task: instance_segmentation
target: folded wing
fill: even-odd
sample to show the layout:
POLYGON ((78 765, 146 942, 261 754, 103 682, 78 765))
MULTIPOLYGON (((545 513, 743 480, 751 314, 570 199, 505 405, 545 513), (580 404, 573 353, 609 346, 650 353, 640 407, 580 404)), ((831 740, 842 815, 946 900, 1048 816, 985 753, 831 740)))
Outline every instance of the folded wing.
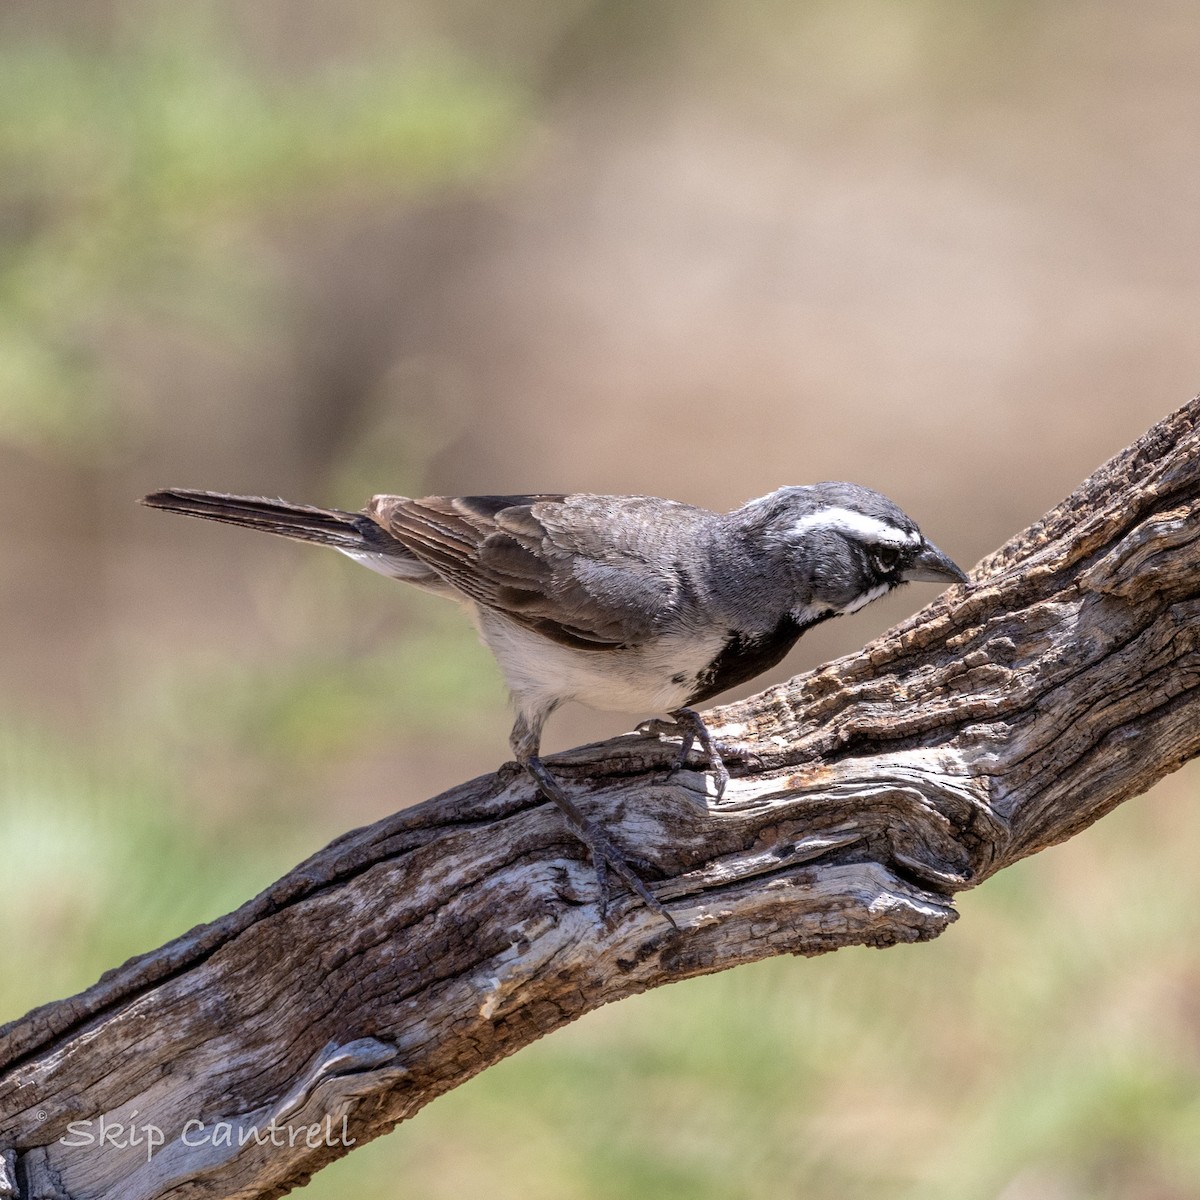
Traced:
POLYGON ((641 642, 651 635, 669 612, 688 601, 687 571, 674 550, 705 514, 689 506, 643 497, 539 495, 409 498, 378 495, 365 510, 385 531, 467 597, 567 646, 598 651, 641 642))

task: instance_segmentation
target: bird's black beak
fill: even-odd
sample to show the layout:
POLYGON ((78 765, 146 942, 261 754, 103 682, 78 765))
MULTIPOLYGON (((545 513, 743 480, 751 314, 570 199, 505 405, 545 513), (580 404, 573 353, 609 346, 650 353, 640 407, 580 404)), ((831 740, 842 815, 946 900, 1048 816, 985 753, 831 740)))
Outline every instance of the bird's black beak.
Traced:
POLYGON ((903 581, 966 582, 968 578, 965 572, 933 544, 924 540, 922 546, 913 560, 900 572, 903 581))

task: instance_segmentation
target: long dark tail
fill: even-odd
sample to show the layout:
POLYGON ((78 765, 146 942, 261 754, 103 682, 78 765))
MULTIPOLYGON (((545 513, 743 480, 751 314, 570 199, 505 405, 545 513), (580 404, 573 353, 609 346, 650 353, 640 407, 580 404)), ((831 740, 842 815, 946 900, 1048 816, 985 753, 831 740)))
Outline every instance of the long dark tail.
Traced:
POLYGON ((260 530, 297 540, 317 543, 348 551, 376 551, 384 548, 381 542, 394 551, 399 548, 373 520, 361 513, 292 504, 279 500, 187 489, 167 489, 144 496, 140 503, 159 509, 260 530))

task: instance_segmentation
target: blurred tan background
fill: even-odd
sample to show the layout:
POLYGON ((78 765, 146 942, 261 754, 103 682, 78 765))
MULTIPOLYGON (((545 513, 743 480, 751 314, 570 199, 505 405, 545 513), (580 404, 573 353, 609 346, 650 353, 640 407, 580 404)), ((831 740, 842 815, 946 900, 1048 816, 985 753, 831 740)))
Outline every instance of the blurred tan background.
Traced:
MULTIPOLYGON (((7 0, 0 15, 0 834, 10 865, 0 883, 0 1019, 86 986, 105 968, 237 904, 331 836, 496 766, 506 755, 507 710, 494 666, 454 609, 357 570, 338 556, 147 511, 132 502, 155 486, 198 486, 358 508, 372 492, 636 491, 726 507, 786 483, 849 478, 887 492, 965 567, 1023 527, 1200 386, 1200 13, 1191 2, 673 2, 286 0, 178 5, 120 0, 7 0)), ((935 946, 765 964, 607 1009, 496 1069, 314 1181, 308 1194, 414 1197, 910 1197, 1181 1200, 1200 1194, 1200 1001, 1197 773, 1188 769, 1087 834, 962 898, 963 922, 935 946)), ((919 586, 808 636, 774 679, 853 649, 931 597, 919 586)), ((620 731, 635 720, 576 711, 551 722, 551 749, 620 731)))

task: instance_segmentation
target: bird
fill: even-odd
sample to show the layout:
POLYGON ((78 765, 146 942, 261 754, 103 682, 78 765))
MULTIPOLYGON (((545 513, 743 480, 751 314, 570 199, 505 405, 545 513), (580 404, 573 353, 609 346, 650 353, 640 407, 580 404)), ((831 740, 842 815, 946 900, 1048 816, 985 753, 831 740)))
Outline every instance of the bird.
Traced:
POLYGON ((517 762, 557 807, 590 853, 598 877, 601 918, 606 914, 610 868, 652 910, 677 923, 605 833, 580 810, 539 756, 546 718, 568 700, 602 710, 665 713, 671 720, 647 723, 652 732, 676 731, 680 737, 679 768, 698 742, 714 778, 718 801, 729 779, 724 760, 743 751, 712 739, 696 706, 773 668, 814 625, 860 609, 909 581, 963 583, 968 575, 922 534, 914 520, 880 492, 846 481, 784 486, 727 512, 644 495, 551 494, 406 497, 376 494, 360 512, 287 503, 277 499, 180 488, 152 492, 140 500, 146 506, 325 545, 378 573, 463 602, 504 676, 515 712, 509 743, 517 762))

